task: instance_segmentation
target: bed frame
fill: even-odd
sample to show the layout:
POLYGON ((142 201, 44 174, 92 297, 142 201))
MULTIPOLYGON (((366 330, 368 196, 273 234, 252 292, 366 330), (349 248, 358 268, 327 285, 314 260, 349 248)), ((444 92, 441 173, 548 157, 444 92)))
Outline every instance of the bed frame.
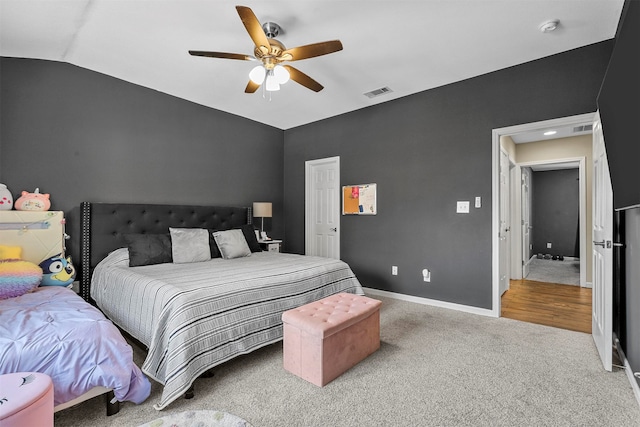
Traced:
POLYGON ((252 223, 252 211, 251 207, 204 206, 99 203, 83 202, 81 206, 81 253, 80 294, 85 300, 90 302, 90 286, 92 272, 96 265, 113 250, 126 246, 124 235, 135 233, 159 234, 168 232, 169 227, 196 228, 203 228, 219 230, 229 229, 252 223))
MULTIPOLYGON (((126 246, 124 235, 135 233, 159 234, 168 232, 169 227, 196 228, 203 228, 221 230, 228 229, 252 223, 252 209, 247 207, 192 206, 174 205, 98 203, 83 202, 81 206, 81 259, 80 280, 80 296, 88 302, 92 303, 90 295, 91 276, 96 265, 113 250, 126 246)), ((119 402, 115 401, 111 390, 99 388, 90 391, 71 402, 61 405, 56 410, 64 409, 100 394, 104 393, 108 416, 119 412, 119 402)), ((194 391, 190 390, 185 397, 192 397, 194 391)))

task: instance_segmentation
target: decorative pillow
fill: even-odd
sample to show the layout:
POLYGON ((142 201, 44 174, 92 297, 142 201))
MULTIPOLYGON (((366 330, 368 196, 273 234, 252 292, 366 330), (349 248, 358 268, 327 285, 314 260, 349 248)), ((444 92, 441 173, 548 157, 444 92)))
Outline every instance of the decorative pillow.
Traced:
POLYGON ((171 239, 172 255, 174 263, 187 263, 207 261, 211 259, 211 251, 209 243, 209 235, 208 230, 204 229, 190 228, 169 228, 171 239))
POLYGON ((262 250, 257 240, 255 231, 253 225, 249 224, 246 224, 240 227, 243 233, 248 246, 251 252, 261 252, 262 250))
POLYGON ((139 266, 166 263, 172 263, 172 257, 171 240, 168 234, 131 234, 123 236, 128 246, 129 254, 129 267, 139 266))
POLYGON ((23 295, 32 291, 39 286, 42 278, 42 269, 36 264, 27 261, 12 259, 7 260, 0 260, 0 299, 6 299, 23 295))
POLYGON ((213 232, 213 236, 220 251, 223 259, 230 259, 249 256, 251 255, 251 251, 244 236, 243 230, 238 229, 234 229, 230 230, 213 232))
POLYGON ((22 255, 22 248, 18 246, 12 246, 0 245, 0 260, 9 259, 21 259, 22 255))
POLYGON ((60 254, 42 261, 39 265, 43 274, 40 286, 65 286, 69 287, 73 282, 76 276, 76 271, 72 263, 70 256, 65 258, 60 254))

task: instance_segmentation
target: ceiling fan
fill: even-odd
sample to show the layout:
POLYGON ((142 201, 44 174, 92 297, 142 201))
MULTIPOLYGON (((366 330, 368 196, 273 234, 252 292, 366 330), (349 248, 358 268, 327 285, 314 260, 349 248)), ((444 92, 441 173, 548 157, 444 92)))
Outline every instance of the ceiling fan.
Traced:
POLYGON ((261 26, 253 11, 249 7, 241 6, 236 6, 238 14, 255 45, 254 56, 234 53, 189 50, 190 55, 218 58, 242 60, 260 60, 262 64, 253 68, 249 75, 250 79, 245 89, 245 93, 254 93, 264 82, 266 91, 279 90, 281 84, 285 83, 290 79, 316 92, 322 91, 323 86, 301 71, 289 65, 281 65, 282 62, 301 60, 328 54, 342 50, 343 46, 339 40, 326 41, 288 49, 279 41, 275 39, 280 31, 280 27, 274 23, 268 22, 261 26))

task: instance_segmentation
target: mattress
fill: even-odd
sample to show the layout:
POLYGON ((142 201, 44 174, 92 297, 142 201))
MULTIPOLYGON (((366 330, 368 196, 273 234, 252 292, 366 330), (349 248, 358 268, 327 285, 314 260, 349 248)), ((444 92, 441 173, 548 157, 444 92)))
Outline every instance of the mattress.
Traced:
POLYGON ((171 263, 134 267, 128 267, 128 249, 121 248, 112 252, 95 267, 91 285, 91 295, 104 313, 115 323, 147 346, 149 350, 142 371, 165 386, 160 401, 155 405, 156 409, 162 409, 188 390, 194 380, 205 371, 238 355, 245 354, 282 339, 282 312, 340 292, 347 292, 363 295, 362 287, 348 265, 342 261, 327 258, 268 252, 253 253, 248 257, 226 260, 218 257, 205 262, 182 264, 171 263))

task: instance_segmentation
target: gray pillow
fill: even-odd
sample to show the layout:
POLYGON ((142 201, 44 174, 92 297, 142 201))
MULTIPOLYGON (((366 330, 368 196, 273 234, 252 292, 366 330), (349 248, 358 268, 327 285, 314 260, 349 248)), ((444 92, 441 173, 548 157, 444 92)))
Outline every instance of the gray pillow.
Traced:
POLYGON ((213 236, 220 251, 223 259, 230 259, 249 256, 251 255, 251 251, 248 245, 242 230, 238 229, 231 229, 233 230, 218 231, 213 233, 213 236))
POLYGON ((124 236, 129 252, 129 266, 133 267, 138 266, 149 265, 172 262, 172 253, 170 236, 167 234, 129 234, 124 236))
POLYGON ((186 228, 169 228, 171 239, 172 257, 174 263, 187 263, 207 261, 211 259, 208 231, 206 229, 186 228))

